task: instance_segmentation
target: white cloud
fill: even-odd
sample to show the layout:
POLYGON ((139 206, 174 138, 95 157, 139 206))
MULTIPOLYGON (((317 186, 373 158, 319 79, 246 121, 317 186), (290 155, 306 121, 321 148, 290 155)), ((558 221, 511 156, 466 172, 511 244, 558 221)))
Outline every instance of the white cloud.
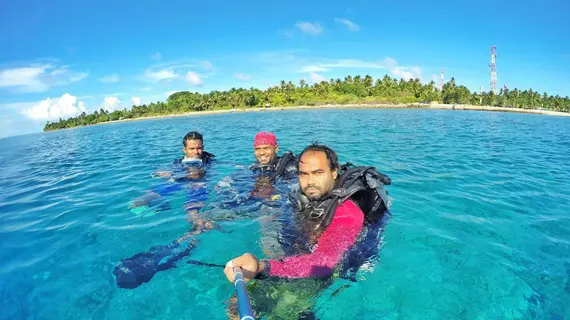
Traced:
POLYGON ((407 79, 422 78, 422 70, 419 66, 407 67, 399 66, 395 59, 388 57, 380 61, 365 61, 354 59, 342 59, 325 62, 310 64, 301 67, 299 71, 303 73, 310 73, 330 71, 332 69, 338 69, 342 68, 353 69, 387 69, 392 76, 407 79))
POLYGON ((204 70, 208 71, 212 71, 214 68, 213 64, 211 62, 207 61, 201 61, 200 64, 204 70))
POLYGON ((309 65, 303 66, 299 72, 321 72, 328 71, 335 68, 352 68, 356 69, 360 68, 365 69, 380 69, 386 67, 380 62, 370 62, 353 59, 341 59, 324 63, 320 63, 309 65))
POLYGON ((178 80, 184 80, 186 72, 190 69, 200 66, 203 68, 214 68, 211 63, 204 61, 200 62, 196 60, 190 61, 183 61, 162 63, 153 65, 145 69, 143 74, 136 76, 135 79, 143 82, 152 83, 156 83, 167 80, 167 81, 178 80))
POLYGON ((186 80, 192 85, 198 86, 202 85, 202 81, 200 77, 197 73, 190 71, 189 70, 186 76, 186 80))
POLYGON ((87 112, 84 102, 79 101, 77 104, 77 98, 67 93, 58 99, 54 99, 48 98, 40 102, 28 109, 23 110, 22 113, 29 118, 35 120, 56 120, 60 118, 64 119, 78 115, 82 112, 87 112))
POLYGON ((139 77, 139 79, 146 82, 155 83, 165 80, 169 80, 177 77, 177 75, 173 70, 169 69, 164 69, 155 71, 151 69, 146 69, 144 74, 143 75, 139 77))
POLYGON ((421 79, 422 75, 422 71, 420 67, 416 66, 410 68, 398 66, 397 61, 392 58, 388 57, 383 60, 383 63, 388 70, 391 74, 393 76, 405 79, 405 80, 419 78, 421 79))
POLYGON ((11 88, 21 92, 42 92, 46 91, 52 86, 65 85, 85 79, 89 75, 84 72, 75 72, 70 70, 68 66, 55 66, 51 64, 31 64, 27 66, 11 68, 0 70, 0 87, 11 88))
POLYGON ((140 89, 142 90, 140 91, 149 91, 153 89, 150 87, 145 87, 140 89))
POLYGON ((0 73, 0 87, 21 87, 23 91, 44 91, 48 89, 48 87, 40 78, 50 66, 48 65, 35 65, 37 66, 32 66, 1 70, 0 73))
POLYGON ((113 112, 111 111, 119 110, 120 108, 121 103, 119 99, 118 98, 113 96, 109 96, 104 98, 103 109, 108 112, 113 112))
POLYGON ((162 55, 158 52, 154 54, 151 57, 152 60, 160 60, 162 59, 162 55))
POLYGON ((135 97, 133 96, 131 100, 132 100, 132 105, 138 106, 141 105, 141 98, 139 97, 135 97))
POLYGON ((251 76, 247 74, 240 73, 236 73, 235 75, 234 73, 234 77, 239 80, 246 81, 250 80, 251 78, 251 76))
POLYGON ((317 22, 313 23, 309 22, 297 22, 295 26, 300 30, 305 33, 316 36, 317 35, 323 32, 323 27, 317 22))
POLYGON ((350 31, 359 31, 360 29, 359 25, 358 25, 351 21, 347 19, 341 18, 335 18, 335 21, 338 23, 342 24, 347 27, 350 31))
POLYGON ((0 109, 4 110, 5 109, 12 109, 19 110, 28 109, 38 104, 38 102, 18 102, 14 103, 4 104, 0 105, 0 109))
POLYGON ((110 75, 105 76, 101 78, 100 77, 100 81, 104 83, 114 83, 119 81, 120 79, 119 75, 117 74, 112 74, 110 75))
POLYGON ((320 75, 315 73, 311 73, 309 76, 309 82, 313 84, 315 83, 319 83, 323 81, 325 81, 325 79, 324 77, 320 75))
POLYGON ((363 61, 355 59, 341 59, 334 62, 322 64, 323 67, 334 68, 384 68, 385 66, 381 63, 377 62, 373 62, 363 61))
POLYGON ((321 66, 315 65, 311 65, 307 66, 303 66, 300 72, 322 72, 329 71, 329 69, 321 66))
POLYGON ((58 80, 56 84, 61 85, 65 85, 73 82, 77 82, 82 80, 88 77, 88 74, 84 72, 80 72, 72 75, 70 75, 68 80, 58 80))

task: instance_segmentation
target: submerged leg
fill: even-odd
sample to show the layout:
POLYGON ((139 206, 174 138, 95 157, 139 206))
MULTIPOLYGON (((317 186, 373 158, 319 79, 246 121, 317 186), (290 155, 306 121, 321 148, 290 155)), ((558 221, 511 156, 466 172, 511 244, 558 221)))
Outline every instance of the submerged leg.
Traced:
POLYGON ((144 283, 149 282, 156 273, 162 271, 175 267, 177 262, 190 253, 191 249, 195 246, 195 242, 190 240, 186 241, 178 239, 168 245, 152 247, 148 252, 139 253, 130 258, 124 259, 116 266, 113 272, 116 278, 117 284, 120 288, 125 288, 132 289, 137 287, 144 283))
MULTIPOLYGON (((316 299, 318 298, 320 292, 326 288, 332 281, 325 279, 315 279, 317 278, 292 280, 284 279, 271 278, 264 280, 254 280, 247 285, 247 291, 256 319, 273 319, 286 320, 309 319, 317 319, 312 309, 316 299)), ((238 319, 237 299, 235 294, 226 302, 227 306, 226 313, 229 319, 238 319)))

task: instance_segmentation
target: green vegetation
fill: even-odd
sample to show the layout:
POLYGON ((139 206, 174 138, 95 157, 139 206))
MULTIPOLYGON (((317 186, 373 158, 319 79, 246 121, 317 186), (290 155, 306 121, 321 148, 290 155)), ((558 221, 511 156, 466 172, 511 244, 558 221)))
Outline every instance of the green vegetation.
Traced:
POLYGON ((443 91, 438 89, 433 81, 427 84, 421 84, 419 79, 399 80, 386 76, 375 80, 369 75, 364 77, 358 76, 347 76, 344 80, 338 79, 316 83, 310 86, 302 79, 298 86, 290 82, 281 81, 280 85, 263 90, 255 89, 232 89, 228 91, 213 91, 207 94, 194 93, 186 91, 174 93, 164 102, 150 103, 149 105, 133 106, 131 110, 119 110, 109 113, 102 109, 91 114, 83 113, 79 116, 55 122, 48 122, 45 126, 44 131, 81 126, 116 120, 211 110, 264 107, 268 105, 280 107, 282 106, 361 103, 370 104, 380 103, 389 104, 403 104, 435 102, 449 104, 462 104, 534 109, 542 108, 548 110, 570 112, 570 101, 568 97, 551 96, 546 93, 540 94, 531 90, 501 90, 499 94, 470 92, 466 86, 456 85, 454 77, 444 85, 443 91))

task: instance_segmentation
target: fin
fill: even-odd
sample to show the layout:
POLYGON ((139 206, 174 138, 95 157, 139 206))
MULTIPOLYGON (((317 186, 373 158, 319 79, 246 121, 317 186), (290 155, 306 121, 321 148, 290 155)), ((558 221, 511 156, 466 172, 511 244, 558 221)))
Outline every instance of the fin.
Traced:
POLYGON ((189 254, 191 250, 194 246, 193 242, 182 241, 181 243, 175 241, 168 245, 158 246, 153 247, 147 252, 139 253, 129 258, 122 260, 115 268, 113 272, 115 276, 118 287, 132 289, 150 281, 157 272, 167 270, 176 266, 176 263, 189 254))
POLYGON ((134 213, 135 215, 139 216, 146 212, 148 210, 148 206, 140 206, 130 209, 130 212, 134 213))

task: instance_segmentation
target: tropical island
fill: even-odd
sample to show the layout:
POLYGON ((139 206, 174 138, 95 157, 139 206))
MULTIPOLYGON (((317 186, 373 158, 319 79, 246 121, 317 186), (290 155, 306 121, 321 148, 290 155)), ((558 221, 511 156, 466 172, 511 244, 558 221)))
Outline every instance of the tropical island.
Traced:
POLYGON ((570 101, 569 97, 552 96, 545 93, 541 94, 532 90, 511 90, 504 88, 497 94, 490 92, 471 92, 466 86, 457 85, 454 78, 445 83, 442 90, 432 81, 423 85, 418 78, 408 80, 392 78, 387 75, 380 79, 375 79, 368 75, 362 77, 349 75, 343 79, 331 79, 310 85, 304 80, 300 80, 299 85, 281 80, 281 84, 264 90, 256 89, 233 88, 228 91, 214 91, 204 94, 186 91, 177 92, 169 96, 166 102, 154 102, 147 105, 132 106, 130 110, 125 109, 108 112, 102 109, 91 114, 83 113, 76 117, 46 123, 44 131, 55 130, 115 121, 220 110, 234 110, 260 108, 289 107, 303 105, 307 106, 360 104, 373 105, 389 105, 398 106, 422 103, 426 104, 465 105, 510 108, 515 110, 531 109, 563 112, 570 113, 570 101))

